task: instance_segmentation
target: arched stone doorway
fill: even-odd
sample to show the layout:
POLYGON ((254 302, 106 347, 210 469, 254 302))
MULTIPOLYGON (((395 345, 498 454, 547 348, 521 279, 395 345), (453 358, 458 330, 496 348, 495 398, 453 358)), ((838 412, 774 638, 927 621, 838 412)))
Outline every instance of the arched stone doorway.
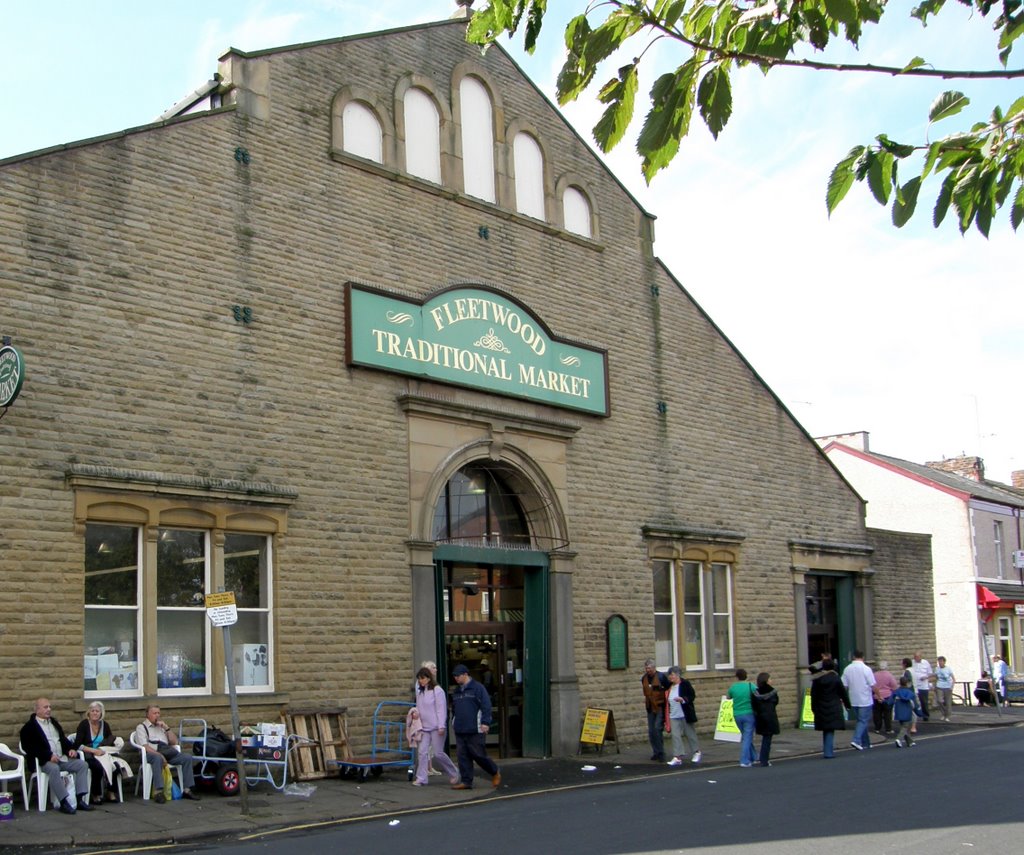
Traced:
POLYGON ((487 742, 500 757, 547 754, 549 750, 548 667, 548 553, 540 550, 530 526, 528 508, 537 503, 536 489, 511 466, 479 459, 461 467, 444 483, 434 508, 433 531, 438 616, 440 664, 446 676, 456 664, 463 664, 490 694, 494 718, 487 742))
POLYGON ((471 407, 421 394, 409 394, 399 400, 409 420, 410 539, 407 543, 412 585, 413 666, 426 659, 438 662, 447 688, 449 643, 454 654, 473 659, 480 676, 493 681, 499 674, 514 684, 505 713, 505 749, 531 756, 573 753, 578 745, 580 719, 579 688, 575 670, 572 578, 575 555, 570 549, 564 509, 568 494, 568 445, 579 426, 569 422, 496 410, 479 401, 471 407), (508 631, 501 651, 495 639, 459 630, 508 631), (516 696, 517 669, 522 669, 522 697, 516 696), (516 615, 518 598, 522 603, 522 616, 516 615), (515 624, 521 625, 521 636, 515 636, 515 624), (491 676, 484 675, 484 658, 491 676))

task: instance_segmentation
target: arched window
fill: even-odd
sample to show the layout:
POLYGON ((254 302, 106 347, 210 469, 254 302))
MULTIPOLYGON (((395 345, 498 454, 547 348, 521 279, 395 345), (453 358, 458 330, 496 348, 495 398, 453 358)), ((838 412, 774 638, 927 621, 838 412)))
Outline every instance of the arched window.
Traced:
POLYGON ((374 112, 363 103, 356 101, 349 101, 345 106, 342 113, 343 141, 344 151, 379 163, 383 163, 382 128, 374 112))
POLYGON ((478 464, 469 464, 452 476, 446 484, 435 508, 433 538, 437 541, 452 542, 482 546, 527 547, 532 543, 526 516, 519 499, 498 469, 478 464))
POLYGON ((438 110, 430 96, 420 88, 412 87, 406 91, 403 101, 404 106, 406 171, 410 174, 437 184, 441 184, 440 149, 440 123, 438 110))
POLYGON ((564 227, 568 231, 588 238, 592 237, 590 205, 586 197, 578 188, 570 186, 566 188, 563 194, 563 215, 564 227))
POLYGON ((526 133, 520 132, 515 137, 513 147, 515 175, 516 208, 518 212, 541 220, 545 219, 544 188, 544 171, 543 156, 539 145, 533 137, 526 133))
POLYGON ((460 81, 461 131, 464 189, 467 194, 490 202, 495 202, 493 112, 489 92, 477 78, 467 75, 460 81))

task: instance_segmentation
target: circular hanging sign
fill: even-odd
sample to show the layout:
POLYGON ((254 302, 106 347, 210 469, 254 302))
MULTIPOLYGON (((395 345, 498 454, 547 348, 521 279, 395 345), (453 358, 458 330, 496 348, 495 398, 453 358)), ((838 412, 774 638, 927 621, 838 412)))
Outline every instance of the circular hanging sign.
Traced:
POLYGON ((20 352, 11 345, 0 348, 0 407, 6 407, 13 403, 21 389, 24 376, 24 363, 20 352))

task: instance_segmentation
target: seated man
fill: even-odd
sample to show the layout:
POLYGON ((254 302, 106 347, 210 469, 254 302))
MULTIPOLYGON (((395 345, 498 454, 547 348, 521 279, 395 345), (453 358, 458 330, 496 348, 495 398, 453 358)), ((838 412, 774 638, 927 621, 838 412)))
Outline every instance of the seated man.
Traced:
POLYGON ((35 702, 34 713, 20 730, 20 741, 22 749, 28 758, 35 758, 38 762, 40 771, 49 775, 49 788, 59 803, 61 813, 74 814, 77 810, 90 811, 89 795, 88 767, 85 760, 79 757, 71 742, 66 736, 58 721, 51 716, 51 705, 48 699, 40 697, 35 702), (76 801, 71 800, 60 772, 70 772, 75 776, 76 801))
POLYGON ((163 792, 163 768, 168 764, 181 767, 184 787, 181 797, 191 800, 200 800, 199 796, 191 791, 194 784, 192 757, 180 751, 176 734, 160 719, 161 711, 159 706, 150 704, 147 708, 146 719, 136 728, 136 740, 138 744, 145 747, 145 759, 150 765, 153 775, 154 799, 157 803, 164 803, 172 794, 163 792))

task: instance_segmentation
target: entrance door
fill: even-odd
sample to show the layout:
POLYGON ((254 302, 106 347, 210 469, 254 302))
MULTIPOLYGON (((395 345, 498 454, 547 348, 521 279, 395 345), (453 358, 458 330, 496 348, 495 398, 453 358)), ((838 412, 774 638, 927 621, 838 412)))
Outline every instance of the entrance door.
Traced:
POLYGON ((840 574, 813 573, 806 576, 806 604, 809 663, 817 662, 823 653, 831 653, 841 670, 849 662, 856 643, 853 579, 848 575, 840 574))
POLYGON ((485 687, 491 699, 493 720, 486 743, 502 757, 522 756, 523 720, 523 682, 521 625, 470 624, 453 623, 446 626, 446 655, 448 674, 457 664, 466 665, 471 677, 485 687))

